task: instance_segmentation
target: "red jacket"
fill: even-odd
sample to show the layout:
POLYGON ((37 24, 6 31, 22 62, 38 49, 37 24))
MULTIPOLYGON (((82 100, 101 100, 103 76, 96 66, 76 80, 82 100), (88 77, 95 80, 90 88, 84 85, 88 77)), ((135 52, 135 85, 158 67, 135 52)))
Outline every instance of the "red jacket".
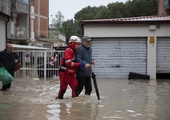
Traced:
POLYGON ((71 74, 73 74, 71 75, 75 74, 77 69, 80 65, 80 63, 75 61, 75 52, 74 43, 70 43, 68 46, 68 47, 64 52, 63 56, 60 62, 60 71, 66 71, 66 73, 71 74))

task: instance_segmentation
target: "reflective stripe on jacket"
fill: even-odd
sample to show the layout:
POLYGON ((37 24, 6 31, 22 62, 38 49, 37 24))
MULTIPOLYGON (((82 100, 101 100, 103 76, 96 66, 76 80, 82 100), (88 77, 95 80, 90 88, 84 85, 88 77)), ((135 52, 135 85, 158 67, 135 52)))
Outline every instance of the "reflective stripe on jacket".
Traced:
POLYGON ((60 69, 61 71, 65 71, 69 74, 75 74, 77 69, 80 65, 80 63, 76 62, 75 61, 75 53, 71 48, 67 48, 64 52, 63 56, 61 60, 61 64, 60 69))

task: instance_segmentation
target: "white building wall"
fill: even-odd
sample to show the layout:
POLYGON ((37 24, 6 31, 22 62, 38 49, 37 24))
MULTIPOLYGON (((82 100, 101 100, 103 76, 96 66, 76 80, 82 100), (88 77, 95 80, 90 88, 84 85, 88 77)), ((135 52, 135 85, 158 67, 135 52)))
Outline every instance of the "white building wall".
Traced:
POLYGON ((136 24, 132 25, 124 24, 119 25, 107 24, 102 24, 104 25, 98 24, 94 25, 90 24, 86 25, 85 23, 84 28, 84 35, 87 36, 85 35, 92 37, 146 37, 148 38, 147 43, 148 43, 147 48, 147 74, 150 75, 150 79, 156 79, 156 45, 157 37, 170 37, 170 24, 166 24, 154 25, 150 26, 147 24, 136 24))
POLYGON ((0 19, 0 38, 1 36, 0 43, 1 43, 0 46, 0 51, 4 50, 5 49, 6 41, 6 29, 5 25, 6 27, 6 22, 4 20, 0 19))
POLYGON ((104 25, 99 25, 99 24, 97 25, 84 25, 84 35, 87 35, 91 37, 139 37, 154 36, 158 36, 156 35, 163 36, 170 36, 170 24, 161 24, 158 29, 157 26, 155 30, 156 31, 150 31, 149 29, 149 25, 121 25, 123 24, 119 25, 112 25, 108 24, 104 25))

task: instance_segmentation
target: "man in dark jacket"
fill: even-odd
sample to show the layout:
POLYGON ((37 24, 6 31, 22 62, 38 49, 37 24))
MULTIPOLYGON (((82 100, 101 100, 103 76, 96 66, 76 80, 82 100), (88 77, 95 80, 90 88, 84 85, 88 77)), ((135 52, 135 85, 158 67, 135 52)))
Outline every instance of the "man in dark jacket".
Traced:
MULTIPOLYGON (((6 48, 2 51, 0 53, 0 63, 2 67, 3 65, 4 69, 5 67, 7 71, 14 77, 14 73, 15 65, 20 62, 19 57, 18 55, 13 52, 13 45, 8 43, 7 42, 6 48)), ((4 85, 2 86, 2 90, 5 91, 11 87, 11 83, 10 83, 6 85, 4 85)))
POLYGON ((82 37, 82 43, 78 49, 77 52, 76 57, 76 61, 79 62, 83 62, 85 66, 85 68, 81 68, 79 67, 77 71, 76 76, 78 83, 78 88, 77 97, 80 94, 83 89, 84 86, 85 88, 85 93, 86 95, 90 95, 92 91, 91 78, 92 71, 91 70, 91 65, 95 63, 94 62, 92 59, 92 50, 90 46, 91 46, 91 38, 87 36, 83 36, 85 37, 82 37))

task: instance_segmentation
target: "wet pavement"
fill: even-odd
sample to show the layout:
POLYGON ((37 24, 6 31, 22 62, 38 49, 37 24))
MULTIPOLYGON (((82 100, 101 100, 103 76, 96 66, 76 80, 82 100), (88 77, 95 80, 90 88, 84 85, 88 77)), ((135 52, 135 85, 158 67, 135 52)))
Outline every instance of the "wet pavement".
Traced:
POLYGON ((59 89, 59 82, 57 78, 44 81, 45 80, 20 79, 16 79, 13 81, 11 89, 8 91, 0 91, 0 120, 169 120, 170 118, 170 80, 127 80, 105 79, 97 79, 100 95, 101 100, 98 101, 95 92, 94 87, 91 96, 87 96, 82 92, 79 97, 71 98, 71 90, 72 89, 68 88, 63 100, 56 100, 55 98, 59 89))

